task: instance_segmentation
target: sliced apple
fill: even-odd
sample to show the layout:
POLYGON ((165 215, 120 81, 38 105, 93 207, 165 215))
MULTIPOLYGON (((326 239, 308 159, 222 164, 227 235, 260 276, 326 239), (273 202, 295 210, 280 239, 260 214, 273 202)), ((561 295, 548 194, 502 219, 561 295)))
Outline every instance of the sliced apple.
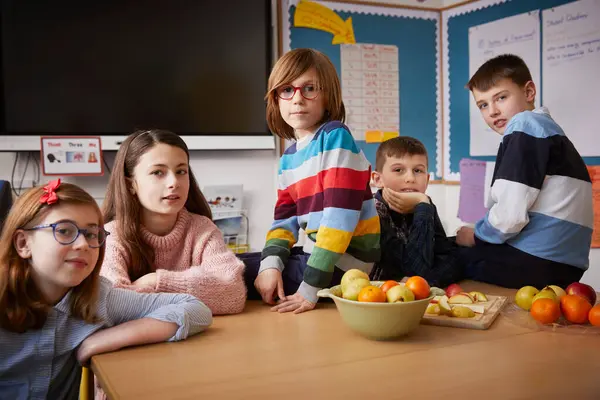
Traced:
POLYGON ((448 302, 448 297, 444 295, 443 297, 442 295, 438 303, 438 304, 440 308, 440 314, 442 315, 446 315, 451 316, 452 311, 450 306, 448 302))
POLYGON ((446 297, 446 298, 448 297, 444 295, 442 296, 434 296, 434 298, 429 302, 435 304, 439 303, 439 301, 440 301, 442 297, 446 297))
POLYGON ((429 304, 426 310, 426 314, 435 315, 440 315, 441 311, 439 304, 429 304))
POLYGON ((452 309, 452 315, 453 317, 462 318, 471 318, 475 316, 475 315, 474 311, 469 308, 465 307, 461 305, 462 306, 457 306, 452 309))
POLYGON ((448 301, 449 304, 470 304, 474 303, 474 301, 472 297, 467 293, 463 292, 460 293, 455 295, 449 298, 448 301))
POLYGON ((485 310, 485 309, 484 305, 478 304, 462 304, 458 305, 451 306, 452 308, 459 307, 465 307, 470 309, 476 313, 479 314, 484 314, 485 310))
POLYGON ((469 292, 469 294, 474 300, 474 302, 487 302, 488 300, 487 296, 483 293, 478 291, 471 291, 473 292, 469 292))

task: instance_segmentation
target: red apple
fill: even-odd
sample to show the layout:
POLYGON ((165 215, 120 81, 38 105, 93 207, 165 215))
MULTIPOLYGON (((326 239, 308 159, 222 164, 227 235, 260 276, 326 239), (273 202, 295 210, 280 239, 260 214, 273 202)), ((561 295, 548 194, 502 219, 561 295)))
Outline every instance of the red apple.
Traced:
POLYGON ((463 289, 457 284, 450 284, 446 289, 446 295, 449 298, 459 293, 463 292, 463 289))
POLYGON ((589 301, 592 306, 595 305, 596 300, 597 296, 595 290, 590 286, 586 284, 578 282, 574 282, 566 288, 566 293, 570 295, 577 295, 582 297, 589 301))

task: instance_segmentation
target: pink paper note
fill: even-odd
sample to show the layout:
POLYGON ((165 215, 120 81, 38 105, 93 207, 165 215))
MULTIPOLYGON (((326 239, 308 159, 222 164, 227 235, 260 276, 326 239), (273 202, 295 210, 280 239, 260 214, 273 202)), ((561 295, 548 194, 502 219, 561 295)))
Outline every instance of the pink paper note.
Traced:
POLYGON ((458 216, 464 223, 474 223, 484 217, 487 211, 484 204, 485 188, 485 184, 486 162, 472 159, 462 159, 460 162, 460 190, 458 216))

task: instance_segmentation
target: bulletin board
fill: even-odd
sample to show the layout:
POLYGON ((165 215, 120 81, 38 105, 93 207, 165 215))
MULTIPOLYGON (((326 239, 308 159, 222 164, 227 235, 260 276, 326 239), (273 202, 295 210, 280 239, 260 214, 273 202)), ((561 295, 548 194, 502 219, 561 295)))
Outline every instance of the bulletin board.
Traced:
MULTIPOLYGON (((351 95, 351 91, 358 81, 349 79, 348 67, 353 60, 359 62, 370 51, 377 51, 389 66, 389 74, 378 74, 387 79, 386 86, 389 95, 385 102, 386 112, 383 117, 386 130, 393 129, 395 120, 398 135, 415 137, 424 143, 429 155, 429 169, 434 180, 442 178, 442 150, 440 64, 440 13, 435 11, 329 2, 317 2, 332 10, 343 21, 347 21, 350 17, 356 44, 332 44, 333 34, 322 30, 294 26, 294 15, 300 1, 294 0, 281 0, 282 52, 297 48, 313 48, 326 54, 334 64, 340 77, 346 109, 350 111, 346 121, 349 126, 361 126, 367 129, 366 115, 378 114, 375 110, 351 95), (363 114, 362 125, 353 118, 361 113, 361 105, 363 114), (395 118, 385 118, 386 114, 395 118)), ((369 142, 361 128, 352 134, 374 168, 377 142, 369 142)))
MULTIPOLYGON (((586 32, 574 32, 582 27, 577 28, 575 23, 571 26, 566 23, 560 29, 565 38, 588 35, 586 45, 584 51, 588 61, 582 67, 580 62, 565 61, 559 69, 551 65, 553 54, 547 42, 552 25, 549 14, 567 4, 576 3, 571 0, 482 0, 442 12, 442 21, 443 99, 444 108, 443 113, 444 140, 443 173, 445 181, 460 181, 459 167, 461 159, 468 158, 486 161, 495 161, 495 156, 479 156, 471 154, 470 108, 471 94, 465 87, 470 77, 469 70, 469 31, 478 26, 506 18, 529 13, 538 17, 540 35, 539 56, 541 60, 539 70, 540 81, 536 82, 537 90, 536 105, 550 106, 549 112, 565 130, 566 135, 573 141, 588 165, 600 165, 600 152, 591 149, 585 141, 597 141, 595 131, 586 132, 595 117, 594 112, 581 112, 581 109, 567 112, 568 107, 586 104, 586 91, 579 90, 577 95, 564 96, 565 90, 572 90, 575 83, 584 84, 597 84, 597 59, 600 55, 600 46, 593 45, 600 37, 598 27, 594 32, 589 24, 586 32), (558 90, 562 90, 563 96, 550 95, 558 90), (596 65, 596 72, 592 75, 593 65, 596 65), (573 126, 572 130, 566 129, 565 125, 573 126), (572 85, 567 79, 576 80, 572 85), (556 89, 556 85, 564 85, 560 89, 556 89), (586 122, 575 121, 576 117, 586 122)), ((597 12, 600 12, 600 0, 586 0, 585 8, 594 11, 586 17, 597 22, 597 12)), ((585 23, 585 18, 581 12, 574 12, 562 21, 579 19, 585 23)), ((589 93, 595 93, 592 89, 589 93)))

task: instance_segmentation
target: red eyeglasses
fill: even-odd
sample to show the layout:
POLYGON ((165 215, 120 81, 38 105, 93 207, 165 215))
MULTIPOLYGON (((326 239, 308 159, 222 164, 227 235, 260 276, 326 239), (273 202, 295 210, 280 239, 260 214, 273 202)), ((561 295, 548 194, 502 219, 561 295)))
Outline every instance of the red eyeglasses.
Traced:
POLYGON ((319 89, 317 85, 310 83, 311 84, 306 84, 300 87, 296 87, 292 85, 285 85, 280 87, 276 89, 277 96, 284 100, 291 100, 295 95, 296 91, 300 91, 301 96, 307 100, 312 100, 316 98, 319 93, 319 89))

